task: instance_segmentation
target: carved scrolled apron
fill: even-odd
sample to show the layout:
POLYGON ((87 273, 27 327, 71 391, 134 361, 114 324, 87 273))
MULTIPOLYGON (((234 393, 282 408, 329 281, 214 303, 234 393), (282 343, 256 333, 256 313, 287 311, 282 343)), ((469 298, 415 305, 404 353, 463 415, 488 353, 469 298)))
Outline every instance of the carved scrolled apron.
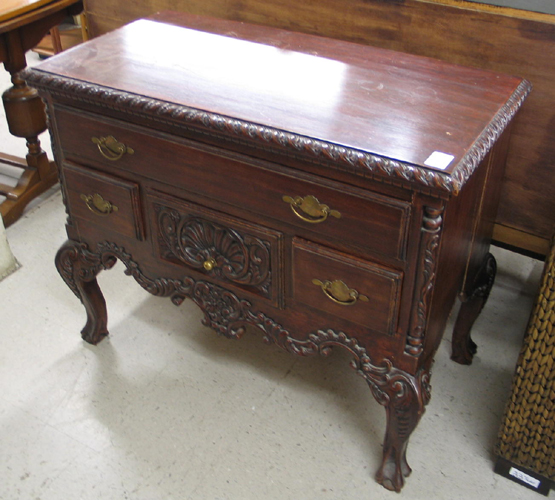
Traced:
POLYGON ((386 407, 388 421, 383 454, 383 464, 377 474, 377 480, 387 488, 400 491, 410 470, 406 460, 406 449, 409 437, 416 426, 430 397, 429 372, 423 369, 414 377, 396 368, 387 359, 379 366, 373 364, 370 356, 357 340, 344 333, 331 330, 318 330, 308 335, 307 340, 298 340, 288 330, 260 311, 254 310, 250 302, 215 284, 187 277, 182 279, 166 278, 151 279, 143 274, 138 265, 122 247, 110 242, 99 243, 93 253, 86 244, 68 240, 61 248, 56 257, 56 266, 64 281, 86 307, 87 322, 82 332, 83 339, 92 344, 98 343, 107 333, 107 315, 105 303, 96 280, 97 274, 104 269, 111 269, 118 258, 126 266, 125 273, 133 277, 145 290, 154 295, 170 297, 174 304, 180 305, 186 297, 196 303, 204 313, 203 323, 225 337, 238 339, 244 334, 246 324, 255 326, 262 330, 265 342, 275 344, 290 353, 305 356, 320 354, 326 356, 335 345, 345 348, 353 355, 351 365, 367 382, 376 400, 386 407))

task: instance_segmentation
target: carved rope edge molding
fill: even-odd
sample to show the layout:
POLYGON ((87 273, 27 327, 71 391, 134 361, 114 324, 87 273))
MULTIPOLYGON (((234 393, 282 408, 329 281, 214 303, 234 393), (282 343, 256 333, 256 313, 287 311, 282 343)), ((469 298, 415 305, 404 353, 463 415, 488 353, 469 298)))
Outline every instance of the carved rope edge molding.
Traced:
POLYGON ((252 143, 259 144, 259 140, 282 151, 307 155, 315 160, 331 162, 337 168, 339 164, 343 169, 358 176, 379 178, 394 183, 412 183, 440 193, 457 194, 510 122, 531 90, 530 82, 523 80, 455 168, 452 175, 439 172, 353 149, 233 118, 122 91, 112 89, 28 68, 20 74, 32 86, 59 96, 71 96, 92 104, 119 110, 129 114, 140 113, 151 120, 159 120, 164 117, 182 125, 190 125, 195 128, 218 131, 227 137, 234 136, 252 143))
POLYGON ((485 128, 464 157, 454 170, 452 176, 454 183, 460 188, 455 192, 458 192, 501 135, 521 106, 532 89, 531 83, 526 80, 522 80, 509 99, 496 115, 489 125, 485 128))

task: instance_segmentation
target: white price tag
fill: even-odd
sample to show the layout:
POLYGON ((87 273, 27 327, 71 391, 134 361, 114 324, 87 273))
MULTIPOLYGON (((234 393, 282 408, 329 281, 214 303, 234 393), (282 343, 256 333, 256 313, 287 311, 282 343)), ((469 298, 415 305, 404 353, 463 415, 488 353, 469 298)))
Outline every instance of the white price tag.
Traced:
POLYGON ((452 155, 437 151, 434 151, 427 159, 424 164, 431 167, 443 170, 447 168, 454 158, 454 156, 452 155))
POLYGON ((527 484, 537 489, 540 484, 540 481, 521 471, 513 467, 511 467, 509 471, 509 474, 514 477, 527 484))

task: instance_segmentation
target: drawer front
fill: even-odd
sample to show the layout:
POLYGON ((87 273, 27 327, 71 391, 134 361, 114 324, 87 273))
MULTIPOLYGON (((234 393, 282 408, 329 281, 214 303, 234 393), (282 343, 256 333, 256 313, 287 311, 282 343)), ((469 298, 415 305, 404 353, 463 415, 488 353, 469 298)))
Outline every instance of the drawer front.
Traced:
POLYGON ((142 240, 144 236, 144 227, 140 207, 139 186, 135 183, 86 168, 64 162, 62 169, 67 191, 67 202, 72 218, 83 219, 102 226, 113 232, 142 240))
POLYGON ((349 193, 343 191, 338 183, 312 182, 306 173, 294 177, 287 173, 277 172, 267 164, 254 165, 245 157, 224 157, 225 152, 206 146, 206 150, 190 146, 187 141, 160 134, 115 120, 99 120, 93 115, 83 113, 78 117, 65 109, 57 109, 56 116, 61 134, 61 142, 65 157, 79 161, 102 163, 111 168, 121 168, 192 193, 220 201, 297 227, 299 235, 325 242, 332 240, 342 245, 354 245, 366 252, 381 254, 393 259, 404 260, 410 208, 410 203, 348 187, 349 193))
POLYGON ((153 220, 155 250, 161 259, 200 272, 210 279, 225 286, 238 288, 268 300, 276 307, 282 307, 283 297, 281 280, 282 258, 282 237, 281 233, 247 222, 239 220, 203 207, 164 195, 149 194, 148 198, 153 220))
POLYGON ((402 279, 402 273, 342 254, 307 241, 296 238, 293 241, 293 300, 381 333, 393 334, 396 328, 402 279))

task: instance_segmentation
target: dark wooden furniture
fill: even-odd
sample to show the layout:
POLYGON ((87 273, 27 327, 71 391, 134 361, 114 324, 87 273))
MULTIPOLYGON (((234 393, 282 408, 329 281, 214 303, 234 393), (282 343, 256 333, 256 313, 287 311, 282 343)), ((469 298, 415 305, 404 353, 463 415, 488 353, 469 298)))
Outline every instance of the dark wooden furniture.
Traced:
POLYGON ((266 339, 297 355, 327 354, 336 345, 351 351, 354 368, 364 377, 377 400, 386 407, 388 418, 383 464, 376 477, 385 487, 399 491, 410 471, 405 456, 407 443, 430 397, 430 368, 454 301, 460 292, 465 299, 456 337, 457 357, 468 362, 473 352, 468 332, 492 285, 494 265, 488 249, 508 145, 508 125, 528 93, 529 84, 519 78, 455 66, 443 62, 338 41, 240 23, 172 13, 137 22, 53 58, 25 74, 46 100, 68 214, 68 240, 55 259, 63 279, 84 304, 89 319, 81 334, 88 343, 97 343, 108 333, 105 303, 95 277, 120 259, 140 285, 153 294, 170 297, 176 305, 189 297, 205 312, 205 324, 229 338, 240 338, 247 324, 261 328, 266 339))
POLYGON ((60 23, 69 15, 77 15, 82 9, 82 2, 78 0, 8 0, 0 6, 0 60, 11 75, 13 86, 2 94, 10 134, 27 140, 28 153, 25 160, 6 154, 0 154, 0 163, 24 170, 16 186, 0 184, 0 196, 7 198, 0 205, 0 213, 7 227, 18 219, 28 203, 57 182, 56 168, 41 148, 38 135, 46 130, 46 120, 43 103, 34 89, 28 87, 18 73, 26 67, 25 53, 37 45, 49 30, 60 23))
POLYGON ((95 37, 140 17, 145 17, 156 11, 167 9, 253 23, 365 44, 440 59, 457 64, 521 76, 533 83, 534 91, 515 120, 503 183, 500 204, 495 220, 494 239, 501 244, 545 255, 548 251, 552 228, 555 224, 555 97, 555 16, 458 0, 333 0, 306 2, 294 0, 243 0, 239 2, 224 0, 155 0, 114 3, 110 0, 85 0, 85 12, 90 36, 95 37))
POLYGON ((532 489, 547 495, 550 489, 555 489, 555 321, 555 236, 552 241, 551 250, 547 257, 538 293, 528 326, 514 376, 511 394, 506 408, 495 451, 497 456, 496 472, 532 489))

